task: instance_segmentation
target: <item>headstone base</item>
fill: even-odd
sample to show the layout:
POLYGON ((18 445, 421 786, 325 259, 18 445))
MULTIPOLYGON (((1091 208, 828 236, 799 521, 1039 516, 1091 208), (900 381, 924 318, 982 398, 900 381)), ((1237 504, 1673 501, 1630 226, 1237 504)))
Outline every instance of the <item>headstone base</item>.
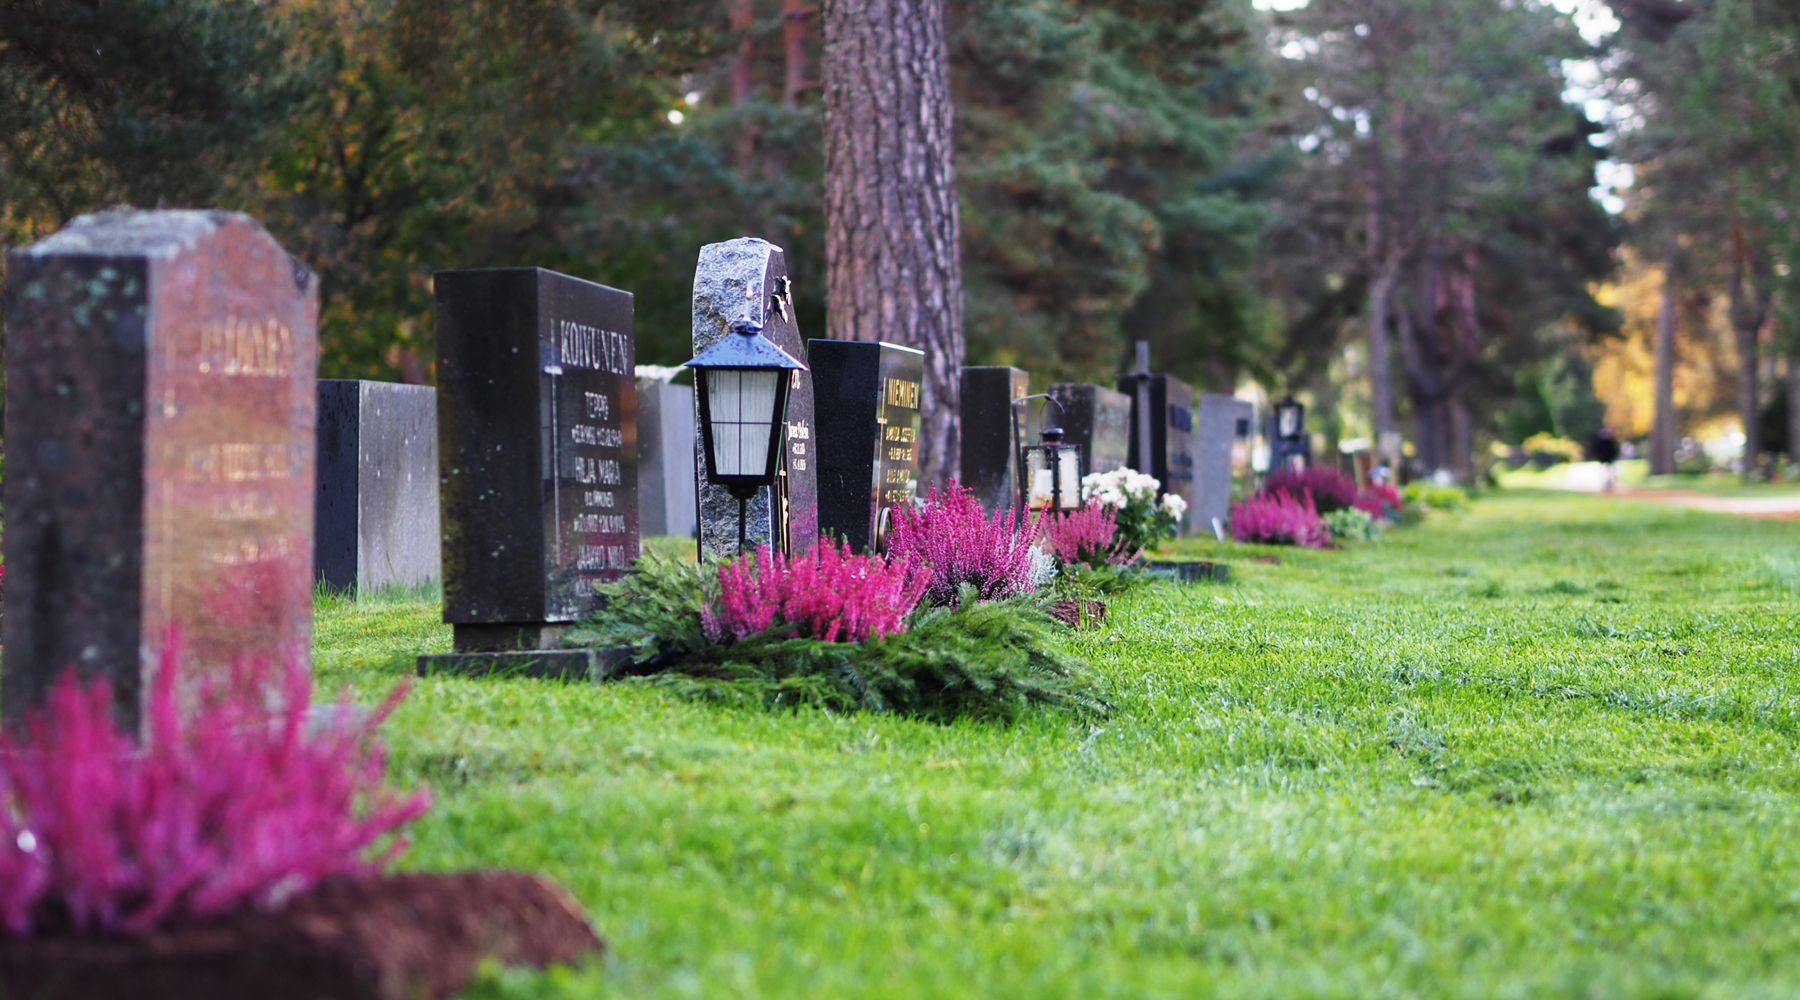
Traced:
POLYGON ((560 646, 563 639, 572 627, 572 623, 547 623, 522 622, 518 623, 453 623, 453 650, 458 653, 477 653, 552 650, 560 646))
POLYGON ((638 650, 634 647, 621 647, 525 650, 424 655, 417 658, 419 676, 450 675, 467 677, 508 676, 522 678, 598 682, 608 679, 629 663, 638 650))
POLYGON ((1182 562, 1172 562, 1150 563, 1145 565, 1145 573, 1156 578, 1178 580, 1185 583, 1208 581, 1226 583, 1230 581, 1230 568, 1228 564, 1202 561, 1186 561, 1182 562))

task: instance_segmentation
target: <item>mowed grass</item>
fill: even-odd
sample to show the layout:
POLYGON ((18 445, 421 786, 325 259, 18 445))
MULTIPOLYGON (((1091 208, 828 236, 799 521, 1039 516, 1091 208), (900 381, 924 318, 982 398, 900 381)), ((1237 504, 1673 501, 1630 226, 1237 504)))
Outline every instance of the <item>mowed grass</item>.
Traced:
MULTIPOLYGON (((1114 601, 1106 628, 1071 638, 1112 692, 1116 713, 1095 723, 1043 712, 1012 726, 973 722, 944 726, 870 714, 770 713, 689 703, 643 686, 437 679, 419 682, 389 728, 399 778, 432 785, 439 804, 416 828, 406 868, 514 867, 546 872, 576 893, 614 949, 604 962, 570 973, 494 975, 472 997, 1800 997, 1800 622, 1800 524, 1702 514, 1607 498, 1506 494, 1370 544, 1333 553, 1191 545, 1233 562, 1232 586, 1161 584, 1114 601)), ((430 602, 322 602, 316 655, 322 680, 373 701, 408 669, 411 655, 449 646, 430 602)))

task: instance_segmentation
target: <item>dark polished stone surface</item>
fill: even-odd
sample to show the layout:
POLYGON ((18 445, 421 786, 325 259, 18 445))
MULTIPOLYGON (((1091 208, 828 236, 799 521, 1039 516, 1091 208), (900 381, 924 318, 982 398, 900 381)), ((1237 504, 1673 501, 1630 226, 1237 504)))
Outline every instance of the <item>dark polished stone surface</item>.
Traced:
POLYGON ((173 627, 182 633, 184 670, 205 676, 248 656, 278 662, 309 659, 311 637, 317 281, 247 215, 200 211, 123 212, 83 216, 56 235, 8 256, 7 327, 4 668, 0 672, 0 704, 12 723, 39 702, 67 666, 111 682, 120 721, 135 732, 160 653, 173 627))
MULTIPOLYGON (((1194 406, 1195 394, 1187 383, 1168 375, 1148 376, 1151 460, 1145 465, 1138 454, 1137 435, 1133 434, 1128 462, 1131 466, 1158 479, 1164 492, 1180 495, 1192 512, 1196 502, 1192 445, 1195 422, 1194 406)), ((1133 399, 1131 426, 1138 426, 1136 386, 1142 375, 1121 376, 1119 387, 1133 399)), ((1183 536, 1199 533, 1200 520, 1193 516, 1184 516, 1179 531, 1183 536)), ((1205 533, 1211 533, 1210 523, 1205 525, 1205 533)))
POLYGON ((918 442, 924 354, 918 350, 882 343, 810 340, 807 352, 819 413, 830 415, 813 434, 818 456, 818 488, 820 529, 832 537, 847 540, 857 552, 878 548, 884 539, 889 507, 909 503, 918 492, 919 470, 918 442))
POLYGON ((989 367, 965 366, 961 371, 961 415, 960 480, 989 512, 1020 503, 1017 463, 1018 443, 1036 443, 1036 435, 1031 433, 1032 415, 1036 408, 1028 404, 1017 407, 1019 420, 1024 424, 1016 441, 1011 402, 1029 394, 1029 373, 1009 366, 989 367))
POLYGON ((318 384, 318 479, 315 524, 315 567, 317 579, 339 589, 369 592, 386 587, 434 584, 440 577, 441 546, 438 493, 436 388, 426 386, 359 380, 321 380, 318 384))
MULTIPOLYGON (((1082 446, 1083 475, 1112 471, 1126 466, 1129 462, 1131 407, 1131 399, 1123 393, 1097 385, 1059 383, 1051 385, 1048 391, 1061 405, 1065 442, 1082 446)), ((1050 407, 1045 420, 1057 420, 1057 407, 1050 407)))
MULTIPOLYGON (((761 322, 763 335, 796 360, 805 358, 805 347, 797 327, 784 250, 773 244, 757 238, 741 238, 702 247, 696 268, 693 299, 693 348, 696 355, 728 334, 732 320, 747 317, 761 322)), ((786 418, 786 439, 775 485, 760 490, 747 506, 745 539, 752 547, 767 542, 796 554, 808 550, 821 533, 813 440, 815 409, 813 382, 805 372, 795 372, 790 386, 786 418)), ((737 554, 739 503, 726 489, 707 483, 701 442, 696 438, 692 447, 698 485, 699 555, 704 560, 737 554)))
POLYGON ((693 387, 641 379, 638 384, 639 478, 639 512, 641 533, 645 536, 666 535, 693 536, 697 529, 695 462, 696 407, 693 387))
POLYGON ((504 624, 522 627, 577 620, 599 609, 598 584, 617 579, 638 552, 636 390, 631 294, 537 267, 439 272, 434 279, 438 314, 439 466, 443 541, 444 621, 454 624, 504 624))

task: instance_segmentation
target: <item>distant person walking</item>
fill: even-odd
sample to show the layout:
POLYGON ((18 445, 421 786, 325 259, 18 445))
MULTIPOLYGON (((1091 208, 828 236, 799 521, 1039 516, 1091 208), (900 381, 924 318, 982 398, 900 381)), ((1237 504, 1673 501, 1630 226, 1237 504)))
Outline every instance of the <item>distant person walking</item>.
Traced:
POLYGON ((1588 450, 1590 459, 1602 463, 1604 470, 1604 491, 1611 493, 1616 485, 1616 463, 1620 457, 1621 449, 1620 443, 1610 429, 1602 426, 1590 441, 1588 450))

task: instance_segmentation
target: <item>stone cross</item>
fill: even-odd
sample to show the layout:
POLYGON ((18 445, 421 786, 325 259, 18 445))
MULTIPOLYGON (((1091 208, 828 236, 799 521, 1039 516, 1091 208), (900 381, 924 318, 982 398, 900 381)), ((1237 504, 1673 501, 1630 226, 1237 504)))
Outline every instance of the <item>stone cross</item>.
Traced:
POLYGON ((213 211, 123 211, 81 216, 60 232, 8 256, 6 378, 9 395, 6 418, 4 670, 0 670, 0 705, 11 724, 41 702, 66 667, 110 681, 120 724, 139 732, 152 678, 171 633, 182 634, 184 671, 216 674, 242 658, 307 662, 311 639, 316 376, 317 280, 248 215, 213 211))

